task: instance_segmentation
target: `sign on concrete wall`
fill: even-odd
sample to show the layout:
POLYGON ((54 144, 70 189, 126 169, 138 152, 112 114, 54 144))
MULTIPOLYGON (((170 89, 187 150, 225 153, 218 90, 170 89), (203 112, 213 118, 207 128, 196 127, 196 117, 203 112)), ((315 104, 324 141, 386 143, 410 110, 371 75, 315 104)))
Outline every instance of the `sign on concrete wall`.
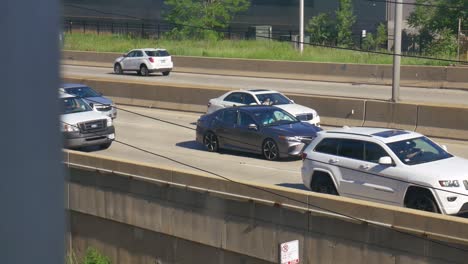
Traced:
POLYGON ((298 239, 293 241, 287 242, 280 244, 280 264, 295 264, 299 263, 299 243, 298 239))

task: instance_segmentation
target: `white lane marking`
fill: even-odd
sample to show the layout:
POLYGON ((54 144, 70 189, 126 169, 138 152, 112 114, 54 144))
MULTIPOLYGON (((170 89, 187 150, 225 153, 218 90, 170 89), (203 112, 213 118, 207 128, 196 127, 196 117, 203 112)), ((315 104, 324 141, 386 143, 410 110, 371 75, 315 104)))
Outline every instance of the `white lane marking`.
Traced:
POLYGON ((261 165, 249 164, 245 162, 240 162, 239 165, 243 165, 245 166, 258 168, 271 170, 280 171, 284 171, 289 173, 300 174, 300 172, 295 170, 282 169, 278 168, 266 167, 261 165))

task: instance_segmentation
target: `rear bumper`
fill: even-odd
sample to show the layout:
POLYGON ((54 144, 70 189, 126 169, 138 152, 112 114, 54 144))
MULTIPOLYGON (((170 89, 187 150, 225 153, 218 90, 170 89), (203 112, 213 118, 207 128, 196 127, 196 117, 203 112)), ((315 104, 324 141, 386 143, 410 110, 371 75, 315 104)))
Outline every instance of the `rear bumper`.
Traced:
POLYGON ((69 132, 63 132, 64 140, 64 148, 76 148, 90 146, 95 146, 109 143, 115 140, 115 129, 112 125, 105 130, 93 133, 69 132))

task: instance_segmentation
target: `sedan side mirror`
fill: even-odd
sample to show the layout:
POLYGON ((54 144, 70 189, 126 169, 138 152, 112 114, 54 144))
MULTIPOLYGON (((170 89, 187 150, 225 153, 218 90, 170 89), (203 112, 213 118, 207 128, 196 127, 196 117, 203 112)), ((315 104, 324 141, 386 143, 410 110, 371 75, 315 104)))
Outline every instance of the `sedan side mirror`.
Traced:
POLYGON ((383 156, 385 157, 381 157, 378 162, 381 165, 393 165, 393 161, 392 161, 391 157, 387 156, 383 156))
POLYGON ((129 56, 126 54, 121 55, 124 57, 125 57, 129 56))
POLYGON ((258 128, 256 124, 249 124, 248 127, 249 130, 258 130, 258 128))

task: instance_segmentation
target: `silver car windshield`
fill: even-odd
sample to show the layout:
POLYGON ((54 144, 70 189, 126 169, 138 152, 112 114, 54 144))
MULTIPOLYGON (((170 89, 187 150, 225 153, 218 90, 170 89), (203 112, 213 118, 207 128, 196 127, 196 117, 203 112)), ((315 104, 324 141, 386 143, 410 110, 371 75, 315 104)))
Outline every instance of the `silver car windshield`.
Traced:
POLYGON ((77 113, 81 112, 92 111, 92 108, 82 99, 74 97, 69 97, 71 98, 62 98, 62 106, 63 104, 62 114, 66 114, 77 113))
POLYGON ((415 165, 444 159, 449 158, 453 156, 445 151, 438 145, 426 137, 417 137, 419 138, 408 139, 406 140, 389 143, 387 145, 396 155, 404 164, 411 165, 415 165))

